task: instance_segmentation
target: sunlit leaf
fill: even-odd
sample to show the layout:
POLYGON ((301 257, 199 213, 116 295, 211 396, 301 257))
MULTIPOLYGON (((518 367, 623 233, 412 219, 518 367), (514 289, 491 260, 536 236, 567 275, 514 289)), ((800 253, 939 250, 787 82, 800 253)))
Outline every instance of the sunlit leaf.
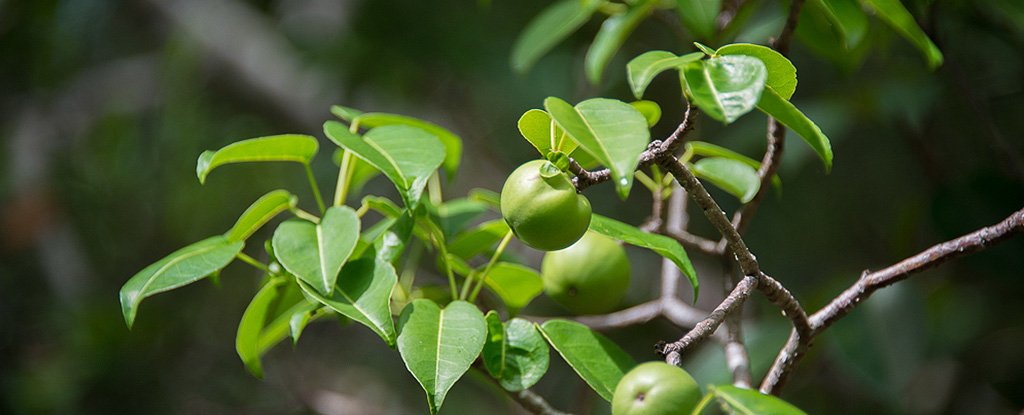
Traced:
POLYGON ((598 0, 562 0, 550 5, 531 21, 517 39, 514 45, 511 58, 511 63, 514 70, 519 73, 525 73, 545 54, 587 22, 602 3, 598 0))
POLYGON ((246 162, 259 162, 282 161, 308 164, 317 152, 319 144, 315 138, 307 135, 288 134, 243 140, 228 145, 216 151, 205 151, 199 157, 196 170, 200 183, 204 183, 207 176, 215 168, 226 164, 246 162))
POLYGON ((273 247, 278 260, 284 268, 321 293, 328 294, 333 291, 340 270, 352 252, 359 237, 360 221, 354 210, 346 206, 336 206, 328 208, 318 225, 304 220, 290 220, 279 225, 272 238, 273 247))
POLYGON ((125 283, 119 293, 123 316, 129 328, 132 326, 141 301, 149 296, 189 284, 215 272, 226 266, 244 247, 244 241, 230 241, 225 236, 217 235, 200 241, 180 249, 141 270, 125 283))
POLYGON ((758 58, 764 63, 767 73, 765 85, 773 89, 781 96, 787 100, 791 98, 797 88, 797 79, 796 68, 785 56, 770 48, 760 45, 740 43, 723 46, 716 51, 717 56, 743 55, 758 58))
POLYGON ((620 198, 625 199, 632 185, 633 173, 639 161, 641 153, 646 149, 650 136, 646 120, 642 114, 630 105, 620 101, 601 98, 589 99, 578 104, 574 107, 562 100, 554 97, 550 97, 545 100, 545 108, 559 126, 575 139, 577 143, 601 163, 610 168, 612 177, 620 198))
MULTIPOLYGON (((692 150, 694 154, 706 157, 722 157, 735 160, 745 164, 756 170, 760 169, 761 163, 758 161, 739 153, 733 151, 729 149, 706 142, 696 141, 688 141, 685 146, 692 150)), ((772 184, 780 193, 782 184, 781 180, 777 173, 772 176, 772 184)))
POLYGON ((426 392, 430 413, 436 413, 442 405, 447 393, 459 378, 466 372, 482 351, 487 331, 483 314, 473 304, 463 301, 454 301, 442 309, 432 301, 423 299, 416 299, 406 306, 401 315, 399 322, 398 349, 406 366, 426 392))
POLYGON ((497 262, 491 269, 484 283, 488 288, 500 297, 507 307, 510 314, 514 315, 543 291, 543 281, 537 271, 522 265, 506 262, 497 262))
POLYGON ((429 176, 440 166, 445 157, 445 146, 433 135, 422 129, 403 125, 388 125, 375 128, 362 137, 350 132, 348 128, 339 122, 329 121, 323 125, 325 134, 334 142, 372 165, 386 175, 400 192, 407 206, 415 207, 418 203, 429 176))
POLYGON ((711 117, 728 124, 755 108, 764 88, 767 75, 764 63, 755 57, 738 55, 730 55, 687 64, 684 69, 685 81, 695 104, 711 117))
POLYGON ((594 213, 590 225, 590 230, 639 247, 649 249, 668 259, 675 263, 692 284, 694 297, 697 298, 699 285, 695 269, 682 246, 674 239, 661 235, 645 232, 633 226, 594 213))
POLYGON ((397 280, 396 272, 390 263, 378 257, 356 259, 345 264, 335 289, 328 295, 323 295, 301 280, 300 285, 306 294, 333 310, 364 325, 374 331, 390 346, 394 346, 396 335, 389 306, 389 301, 397 280))
POLYGON ((660 106, 656 102, 645 100, 638 101, 634 101, 629 104, 642 113, 647 122, 648 127, 653 127, 660 120, 662 113, 660 106))
POLYGON ((275 278, 267 281, 254 297, 243 314, 237 332, 235 345, 237 353, 251 374, 258 378, 263 378, 263 373, 260 358, 259 338, 269 314, 271 306, 279 294, 278 288, 287 281, 283 278, 275 278))
POLYGON ((760 179, 755 170, 747 164, 732 159, 717 157, 699 159, 693 166, 693 171, 696 176, 709 181, 716 186, 735 196, 743 203, 749 202, 756 194, 760 186, 760 179))
POLYGON ((281 212, 295 207, 298 199, 290 193, 284 190, 275 190, 266 194, 253 203, 239 218, 234 225, 226 234, 228 241, 244 241, 276 215, 281 212))
POLYGON ((616 344, 604 336, 593 331, 583 324, 558 319, 545 322, 540 328, 541 332, 551 345, 585 382, 605 400, 611 401, 615 388, 625 373, 636 366, 636 362, 616 344))
POLYGON ((547 344, 533 323, 522 319, 514 318, 503 324, 497 314, 492 311, 486 315, 488 335, 483 351, 483 360, 488 371, 504 389, 511 391, 521 391, 534 385, 546 373, 549 363, 549 350, 547 344))
POLYGON ((780 96, 770 88, 766 88, 757 105, 760 110, 774 118, 800 136, 818 155, 822 160, 827 171, 831 169, 833 155, 829 139, 823 134, 819 127, 791 103, 780 96))
POLYGON ((740 388, 730 385, 713 385, 708 387, 709 393, 714 395, 721 405, 732 414, 747 415, 807 415, 803 411, 775 396, 765 395, 750 389, 740 388))
POLYGON ((659 74, 667 70, 673 69, 680 70, 688 63, 702 59, 705 55, 700 52, 695 52, 680 56, 664 51, 649 51, 634 58, 627 65, 627 76, 632 92, 637 99, 641 98, 652 80, 659 74))
POLYGON ((365 128, 373 128, 388 125, 404 125, 419 128, 435 136, 445 146, 445 156, 443 164, 446 173, 450 179, 455 177, 460 164, 462 151, 462 139, 451 131, 433 123, 415 118, 401 115, 385 113, 362 113, 353 119, 352 123, 365 128))

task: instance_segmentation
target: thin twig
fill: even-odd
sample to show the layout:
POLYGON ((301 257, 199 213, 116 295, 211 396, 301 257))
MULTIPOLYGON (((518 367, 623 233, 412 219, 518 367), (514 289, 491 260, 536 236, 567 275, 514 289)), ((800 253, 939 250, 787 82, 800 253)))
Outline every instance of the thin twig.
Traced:
MULTIPOLYGON (((740 305, 735 312, 728 314, 724 319, 725 339, 723 346, 727 366, 732 374, 733 384, 738 387, 751 388, 753 384, 748 351, 743 339, 741 321, 744 307, 740 305)), ((734 263, 724 256, 720 256, 722 264, 722 281, 723 295, 727 295, 735 287, 736 281, 734 277, 734 263)))
POLYGON ((743 303, 757 285, 757 278, 753 276, 745 276, 736 286, 734 290, 703 320, 697 324, 682 338, 675 342, 666 344, 663 349, 666 356, 666 362, 676 365, 680 365, 682 352, 714 333, 727 315, 743 303))
POLYGON ((533 392, 528 389, 517 392, 508 392, 508 395, 517 402, 525 409, 536 415, 572 415, 554 408, 542 397, 538 394, 533 392))
POLYGON ((678 231, 666 230, 663 234, 676 240, 685 247, 689 248, 693 248, 706 254, 715 256, 722 255, 724 248, 724 239, 718 242, 684 231, 678 231), (722 249, 719 249, 721 243, 722 249))
MULTIPOLYGON (((818 335, 837 320, 845 316, 877 290, 903 280, 915 274, 934 267, 952 259, 985 249, 1007 239, 1017 233, 1024 233, 1024 208, 1015 212, 999 223, 933 246, 917 254, 879 271, 865 271, 857 281, 828 304, 809 318, 812 330, 812 336, 818 335)), ((804 345, 791 335, 790 339, 780 352, 762 383, 760 388, 763 393, 777 394, 784 385, 794 366, 803 355, 804 345)))

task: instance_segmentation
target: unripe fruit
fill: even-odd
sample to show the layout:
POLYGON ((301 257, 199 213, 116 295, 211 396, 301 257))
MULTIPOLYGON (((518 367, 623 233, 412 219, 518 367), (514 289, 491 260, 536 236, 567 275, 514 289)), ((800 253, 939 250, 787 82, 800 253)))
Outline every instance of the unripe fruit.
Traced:
POLYGON ((546 294, 571 312, 577 314, 598 314, 607 312, 616 308, 625 296, 629 286, 631 270, 629 260, 623 247, 614 239, 595 232, 587 232, 579 241, 565 249, 546 253, 542 263, 541 271, 546 294))
POLYGON ((683 369, 659 361, 640 364, 625 374, 616 387, 612 401, 612 415, 666 415, 689 414, 703 397, 700 388, 694 379, 683 369))
POLYGON ((511 173, 503 186, 500 199, 500 211, 513 232, 522 242, 536 249, 548 251, 565 248, 578 240, 587 230, 591 217, 591 207, 589 201, 577 192, 568 176, 547 160, 533 160, 522 165, 511 173))

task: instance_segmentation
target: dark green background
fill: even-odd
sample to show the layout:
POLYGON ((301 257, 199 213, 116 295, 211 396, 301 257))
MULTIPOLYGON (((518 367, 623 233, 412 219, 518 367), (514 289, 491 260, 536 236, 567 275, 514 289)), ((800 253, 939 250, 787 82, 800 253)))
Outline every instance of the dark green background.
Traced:
MULTIPOLYGON (((0 323, 0 414, 194 413, 425 413, 424 395, 396 354, 363 327, 325 322, 311 326, 295 349, 282 344, 266 357, 267 380, 250 377, 233 351, 235 327, 261 276, 237 263, 224 270, 219 287, 207 281, 146 300, 130 333, 121 319, 116 291, 134 272, 179 247, 227 229, 250 202, 270 189, 291 185, 307 209, 314 208, 301 169, 294 165, 242 165, 220 169, 201 187, 193 174, 197 155, 239 139, 289 132, 318 135, 330 104, 414 115, 446 126, 464 138, 463 170, 446 195, 459 197, 475 186, 498 191, 508 171, 536 154, 515 130, 518 116, 553 95, 574 102, 597 95, 629 100, 623 66, 628 59, 650 49, 690 52, 692 39, 674 25, 672 13, 647 21, 613 60, 599 88, 585 84, 582 65, 585 49, 600 24, 596 18, 523 77, 510 72, 508 57, 516 35, 547 1, 358 1, 354 0, 204 1, 0 0, 0 323)), ((790 136, 781 168, 783 196, 768 196, 746 238, 764 267, 813 311, 855 280, 863 269, 878 269, 935 243, 998 221, 1024 205, 1024 7, 1014 1, 914 1, 906 3, 946 55, 946 65, 930 73, 917 51, 878 20, 872 18, 867 54, 824 58, 811 52, 798 36, 792 55, 801 83, 793 100, 831 137, 836 161, 829 175, 799 138, 790 136)), ((1024 237, 946 266, 880 292, 819 339, 782 396, 811 413, 919 414, 1018 413, 1024 398, 1024 237)), ((760 297, 746 311, 746 331, 757 376, 763 372, 788 332, 785 320, 760 297)), ((582 413, 608 413, 605 405, 553 354, 551 371, 536 388, 559 408, 582 413)), ((472 372, 451 391, 442 413, 517 412, 517 406, 472 372)), ((705 117, 694 136, 761 158, 765 117, 752 113, 727 129, 705 117)), ((652 360, 655 341, 677 339, 683 331, 661 321, 608 334, 640 360, 652 360)), ((596 211, 639 224, 648 210, 648 199, 638 186, 625 204, 604 184, 587 190, 596 211)), ((780 29, 786 5, 763 0, 740 40, 763 43, 780 29)), ((655 80, 647 95, 663 104, 665 115, 653 134, 663 138, 681 118, 677 85, 668 75, 655 80)), ((658 258, 631 248, 635 280, 627 302, 642 302, 656 290, 658 258)), ((719 349, 711 343, 685 360, 701 383, 728 381, 719 349)), ((715 259, 694 255, 705 287, 701 307, 714 306, 719 270, 715 259)), ((325 192, 332 186, 336 171, 323 149, 313 166, 325 192)), ((526 313, 556 315, 562 311, 542 297, 526 313)), ((367 190, 395 196, 385 179, 375 179, 367 190)), ((702 217, 695 216, 693 232, 715 236, 702 217)), ((539 254, 517 245, 516 251, 539 266, 539 254)), ((737 204, 718 191, 727 210, 737 204)))

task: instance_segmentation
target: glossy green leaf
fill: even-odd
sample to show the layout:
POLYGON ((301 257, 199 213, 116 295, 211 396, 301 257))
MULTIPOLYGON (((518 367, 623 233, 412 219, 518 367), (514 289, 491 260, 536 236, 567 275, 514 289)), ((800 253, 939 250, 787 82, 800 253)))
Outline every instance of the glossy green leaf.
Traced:
POLYGON ((519 318, 514 318, 503 324, 497 314, 492 311, 486 315, 488 337, 483 349, 483 360, 488 371, 506 390, 515 392, 523 390, 535 385, 547 371, 550 359, 548 345, 533 323, 519 318))
MULTIPOLYGON (((694 154, 706 157, 723 157, 741 162, 749 166, 755 170, 759 169, 761 164, 760 162, 744 155, 733 151, 729 149, 706 142, 696 141, 688 141, 685 146, 692 150, 694 154)), ((776 173, 772 178, 772 184, 780 193, 782 184, 780 177, 776 173)))
POLYGON ((453 301, 444 310, 432 301, 423 299, 416 299, 406 306, 401 315, 399 322, 398 349, 407 368, 422 386, 426 393, 429 407, 432 414, 437 412, 442 405, 446 395, 455 382, 465 373, 480 354, 484 344, 487 330, 483 314, 473 304, 463 301, 453 301))
POLYGON ((260 357, 259 339, 273 302, 279 295, 278 288, 287 281, 282 278, 275 278, 270 280, 259 290, 245 310, 241 319, 236 335, 236 351, 250 373, 257 378, 262 378, 263 374, 260 357))
POLYGON ((716 21, 721 8, 721 0, 677 0, 677 10, 684 26, 699 39, 710 40, 715 38, 716 28, 716 21))
POLYGON ((318 143, 315 138, 307 135, 287 134, 243 140, 228 145, 216 151, 205 151, 199 157, 196 170, 200 183, 204 183, 207 176, 215 168, 226 164, 246 162, 262 162, 277 161, 296 162, 308 165, 318 149, 318 143))
POLYGON ((685 81, 695 104, 711 117, 727 124, 732 122, 755 107, 764 89, 767 72, 761 60, 750 56, 730 55, 687 64, 684 69, 685 81))
POLYGON ((487 251, 500 241, 509 230, 508 226, 504 219, 496 219, 482 223, 473 229, 458 235, 448 244, 448 252, 461 258, 468 260, 479 254, 487 251))
POLYGON ((321 309, 322 305, 318 303, 313 303, 304 301, 292 309, 288 319, 289 334, 292 339, 293 344, 297 343, 302 333, 316 312, 321 309))
POLYGON ((132 327, 140 302, 147 297, 192 283, 225 267, 244 248, 244 241, 229 241, 226 237, 219 235, 197 242, 180 249, 141 270, 122 286, 119 294, 123 315, 128 327, 132 327))
POLYGON ((375 128, 362 137, 352 133, 342 123, 329 121, 324 124, 325 134, 334 142, 375 167, 387 176, 400 192, 407 206, 415 207, 418 203, 429 176, 440 166, 445 157, 445 146, 433 135, 419 128, 402 125, 388 125, 375 128))
POLYGON ((803 411, 777 397, 762 394, 755 390, 740 388, 730 385, 713 385, 708 387, 708 393, 713 394, 722 406, 732 414, 749 415, 807 415, 803 411))
POLYGON ((347 263, 342 270, 337 285, 330 295, 325 296, 309 285, 300 280, 299 283, 305 293, 327 307, 368 327, 376 333, 391 347, 395 345, 396 333, 389 306, 389 301, 397 280, 396 272, 389 262, 376 256, 369 258, 361 258, 347 263))
POLYGON ((445 171, 449 178, 454 178, 460 165, 462 150, 462 139, 451 131, 433 123, 415 118, 401 115, 385 113, 363 113, 354 118, 352 123, 367 128, 373 128, 388 125, 404 125, 421 129, 435 136, 444 145, 445 153, 443 164, 445 171))
POLYGON ((654 78, 659 74, 667 70, 674 69, 681 70, 688 63, 702 59, 705 55, 699 51, 680 56, 664 51, 649 51, 638 56, 631 60, 627 65, 627 76, 632 92, 637 99, 642 97, 646 89, 654 78))
POLYGON ((819 127, 791 103, 780 96, 770 88, 766 88, 757 105, 760 110, 774 118, 800 136, 821 158, 827 171, 831 169, 833 155, 829 139, 823 134, 819 127))
POLYGON ((645 100, 636 101, 629 103, 645 117, 648 127, 653 127, 660 120, 662 113, 660 106, 656 102, 645 100))
POLYGON ((929 67, 933 69, 941 65, 943 61, 943 55, 936 45, 931 41, 917 23, 912 15, 899 0, 862 0, 863 4, 874 11, 879 18, 884 21, 921 51, 925 58, 929 67))
POLYGON ((752 56, 759 59, 764 63, 767 73, 765 85, 773 89, 781 96, 787 100, 791 98, 797 88, 797 79, 796 68, 785 56, 770 48, 760 45, 741 43, 723 46, 716 51, 716 56, 724 56, 739 55, 752 56))
POLYGON ((498 295, 506 305, 511 315, 515 315, 531 301, 543 291, 543 281, 537 271, 522 265, 506 262, 496 262, 490 271, 485 282, 488 289, 498 295))
POLYGON ((622 376, 636 365, 635 361, 616 344, 604 336, 591 330, 585 325, 575 322, 555 319, 547 321, 540 327, 541 332, 550 344, 586 383, 605 400, 611 401, 615 388, 622 376))
POLYGON ((290 220, 279 225, 272 238, 272 244, 278 260, 284 268, 321 293, 327 294, 333 292, 340 271, 352 252, 359 237, 360 221, 355 211, 346 206, 336 206, 328 208, 318 225, 304 220, 290 220))
POLYGON ((590 225, 591 230, 638 247, 649 249, 668 259, 675 263, 692 284, 694 297, 695 300, 698 294, 699 284, 695 270, 684 248, 674 239, 661 235, 645 232, 633 226, 594 213, 590 225))
POLYGON ((295 207, 297 203, 297 198, 290 193, 284 190, 275 190, 266 194, 253 203, 239 218, 234 225, 226 234, 228 241, 244 241, 276 215, 281 212, 295 207))
POLYGON ((696 176, 709 182, 735 196, 743 203, 749 202, 756 194, 760 187, 760 179, 755 170, 747 164, 733 159, 717 157, 699 159, 693 166, 693 171, 696 176))
POLYGON ((598 0, 562 0, 550 5, 531 21, 516 40, 512 50, 511 63, 514 70, 519 73, 525 73, 545 54, 587 22, 602 3, 598 0))
POLYGON ((650 136, 646 120, 642 114, 630 105, 616 100, 600 98, 589 99, 578 104, 574 107, 559 98, 550 97, 545 100, 545 108, 559 126, 575 139, 577 143, 600 162, 609 168, 620 198, 625 199, 632 185, 633 173, 638 164, 641 153, 646 149, 650 136))
POLYGON ((545 111, 537 109, 530 109, 521 116, 517 124, 519 130, 522 136, 543 156, 547 154, 551 147, 551 118, 545 111))
POLYGON ((596 85, 600 83, 602 73, 610 60, 638 25, 652 13, 657 0, 639 0, 630 5, 627 12, 608 17, 603 23, 586 54, 584 64, 587 77, 591 84, 596 85))

